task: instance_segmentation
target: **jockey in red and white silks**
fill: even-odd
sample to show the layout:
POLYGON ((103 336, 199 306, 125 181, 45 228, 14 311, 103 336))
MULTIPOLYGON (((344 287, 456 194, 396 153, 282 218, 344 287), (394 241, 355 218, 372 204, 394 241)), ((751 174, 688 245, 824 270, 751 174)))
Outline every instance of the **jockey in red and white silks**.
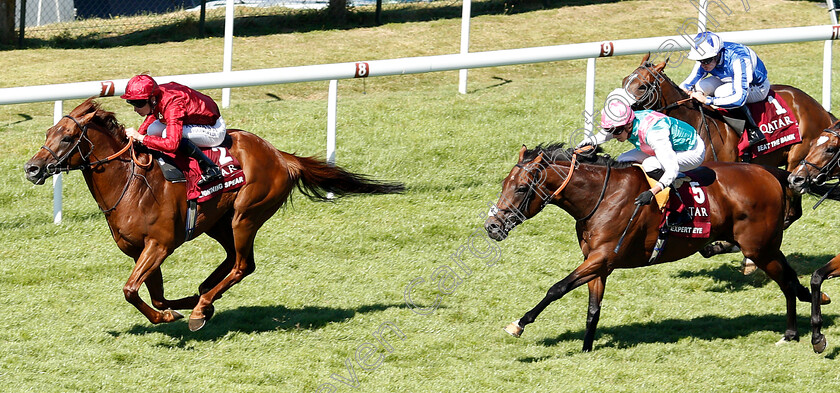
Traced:
POLYGON ((126 93, 120 96, 134 107, 134 111, 145 118, 138 130, 125 128, 126 136, 156 150, 174 154, 181 152, 197 160, 203 176, 198 182, 199 186, 222 179, 223 175, 219 167, 203 154, 196 145, 207 148, 220 145, 225 140, 226 130, 224 121, 221 117, 218 107, 212 98, 190 88, 174 82, 158 85, 151 76, 142 74, 130 79, 126 87, 126 93))

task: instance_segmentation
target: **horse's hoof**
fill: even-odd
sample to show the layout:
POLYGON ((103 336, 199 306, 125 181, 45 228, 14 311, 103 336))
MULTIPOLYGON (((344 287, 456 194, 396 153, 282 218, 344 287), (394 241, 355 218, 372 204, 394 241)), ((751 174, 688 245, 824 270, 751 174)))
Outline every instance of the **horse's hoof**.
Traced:
POLYGON ((815 337, 812 343, 815 353, 821 353, 825 350, 827 346, 827 342, 825 336, 823 335, 819 335, 819 337, 815 337))
POLYGON ((199 330, 204 327, 204 326, 209 319, 211 319, 215 312, 215 307, 211 304, 202 310, 203 317, 191 318, 189 320, 189 329, 194 332, 199 330))
POLYGON ((778 346, 784 345, 790 342, 791 341, 784 337, 775 343, 776 346, 778 346))
POLYGON ((524 330, 524 328, 519 325, 519 320, 516 320, 504 328, 504 331, 514 337, 519 338, 524 330))
POLYGON ((190 331, 195 332, 199 330, 205 326, 207 319, 205 318, 199 318, 195 319, 190 317, 188 325, 190 331))
POLYGON ((165 318, 168 322, 178 321, 177 320, 184 318, 184 316, 180 313, 179 312, 172 309, 167 309, 163 311, 165 318))
POLYGON ((744 258, 742 261, 741 266, 741 270, 743 274, 744 275, 748 275, 753 274, 756 270, 757 268, 754 262, 748 258, 744 258))
POLYGON ((831 299, 830 298, 825 292, 821 293, 821 305, 826 305, 831 303, 831 299))

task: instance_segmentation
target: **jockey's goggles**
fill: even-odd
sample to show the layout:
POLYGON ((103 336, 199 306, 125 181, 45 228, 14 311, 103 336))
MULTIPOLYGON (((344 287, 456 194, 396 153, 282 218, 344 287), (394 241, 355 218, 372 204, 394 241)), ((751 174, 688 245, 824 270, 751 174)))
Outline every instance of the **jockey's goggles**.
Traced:
POLYGON ((624 132, 625 130, 625 126, 621 125, 623 126, 616 127, 608 130, 608 132, 612 134, 613 136, 617 136, 624 132))
POLYGON ((717 56, 717 55, 711 57, 710 58, 699 60, 700 63, 704 65, 709 64, 716 60, 717 56))
POLYGON ((146 99, 127 99, 126 102, 131 105, 138 108, 145 106, 148 102, 148 100, 146 99))

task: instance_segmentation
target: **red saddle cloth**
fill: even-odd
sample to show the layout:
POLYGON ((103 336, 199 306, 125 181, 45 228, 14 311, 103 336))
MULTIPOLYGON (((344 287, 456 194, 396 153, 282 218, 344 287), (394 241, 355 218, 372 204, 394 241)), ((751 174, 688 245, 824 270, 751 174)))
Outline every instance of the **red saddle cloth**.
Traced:
POLYGON ((186 185, 188 200, 196 199, 200 203, 213 198, 216 194, 232 190, 239 188, 245 184, 245 176, 238 161, 229 151, 227 147, 223 146, 209 148, 201 148, 204 154, 219 166, 224 176, 223 180, 218 181, 206 184, 202 187, 198 187, 197 183, 201 178, 201 171, 198 165, 197 161, 180 155, 174 158, 175 163, 184 173, 187 180, 186 185))
POLYGON ((748 146, 747 132, 744 132, 738 146, 740 156, 748 152, 755 156, 767 154, 785 146, 801 142, 801 135, 796 118, 786 101, 773 90, 771 90, 765 100, 747 105, 755 123, 764 134, 767 142, 754 146, 751 150, 748 146))
POLYGON ((671 194, 666 205, 662 225, 671 215, 670 222, 676 221, 675 225, 670 226, 670 234, 680 237, 691 238, 709 238, 711 226, 710 215, 710 209, 707 195, 706 186, 714 182, 714 172, 702 167, 685 173, 689 178, 676 190, 672 188, 671 194), (674 220, 679 215, 682 220, 674 220))

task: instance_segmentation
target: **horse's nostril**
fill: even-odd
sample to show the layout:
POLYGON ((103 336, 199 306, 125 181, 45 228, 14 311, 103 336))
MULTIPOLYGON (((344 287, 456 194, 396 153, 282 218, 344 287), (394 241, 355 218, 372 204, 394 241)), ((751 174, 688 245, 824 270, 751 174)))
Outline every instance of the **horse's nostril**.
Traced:
POLYGON ((26 174, 28 174, 33 175, 38 173, 39 171, 39 167, 35 165, 29 164, 27 165, 25 165, 24 170, 26 174))

